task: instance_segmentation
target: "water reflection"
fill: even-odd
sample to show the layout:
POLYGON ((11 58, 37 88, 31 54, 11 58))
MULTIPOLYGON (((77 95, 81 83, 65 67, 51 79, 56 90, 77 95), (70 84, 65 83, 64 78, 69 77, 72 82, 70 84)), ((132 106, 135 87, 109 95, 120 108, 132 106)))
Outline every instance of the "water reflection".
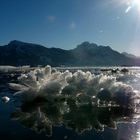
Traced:
POLYGON ((28 128, 30 128, 38 133, 45 132, 47 136, 52 136, 52 128, 55 127, 59 127, 63 125, 65 127, 69 129, 71 129, 78 133, 82 133, 87 130, 95 129, 97 131, 104 131, 104 128, 107 127, 114 129, 118 128, 117 127, 117 123, 120 122, 135 122, 138 120, 139 116, 138 112, 133 108, 129 108, 125 106, 109 105, 105 105, 88 102, 89 103, 81 104, 78 99, 77 101, 75 98, 69 97, 52 97, 48 99, 38 98, 32 102, 24 102, 19 110, 15 111, 17 112, 12 113, 11 118, 18 121, 24 126, 28 128))

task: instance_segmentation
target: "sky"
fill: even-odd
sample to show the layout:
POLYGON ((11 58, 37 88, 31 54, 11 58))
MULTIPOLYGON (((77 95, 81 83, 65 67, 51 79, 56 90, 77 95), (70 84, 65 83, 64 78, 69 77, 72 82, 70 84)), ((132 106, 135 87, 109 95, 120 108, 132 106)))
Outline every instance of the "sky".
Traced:
POLYGON ((12 40, 17 40, 26 42, 35 43, 43 45, 47 47, 53 47, 60 48, 68 50, 74 48, 79 44, 86 41, 100 45, 110 46, 111 48, 120 52, 124 52, 125 51, 140 56, 140 0, 0 0, 0 45, 8 44, 12 40))

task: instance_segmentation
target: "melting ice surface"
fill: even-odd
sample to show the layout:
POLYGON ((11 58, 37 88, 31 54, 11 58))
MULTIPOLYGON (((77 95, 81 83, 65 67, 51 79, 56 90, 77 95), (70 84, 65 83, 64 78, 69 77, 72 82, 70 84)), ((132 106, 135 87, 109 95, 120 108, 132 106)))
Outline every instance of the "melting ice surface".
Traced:
MULTIPOLYGON (((13 93, 22 103, 19 109, 12 113, 11 118, 18 121, 23 125, 39 133, 44 132, 47 136, 52 136, 53 127, 57 127, 62 126, 68 129, 70 129, 80 134, 86 131, 95 130, 99 132, 103 132, 104 128, 108 128, 117 129, 122 122, 136 124, 139 122, 140 90, 139 84, 140 82, 140 71, 136 70, 107 70, 98 72, 98 74, 94 72, 83 70, 70 70, 60 69, 60 70, 47 66, 44 68, 37 68, 34 70, 20 76, 17 83, 9 83, 10 88, 17 92, 13 93)), ((139 137, 139 132, 137 132, 130 137, 129 138, 131 139, 139 137)))

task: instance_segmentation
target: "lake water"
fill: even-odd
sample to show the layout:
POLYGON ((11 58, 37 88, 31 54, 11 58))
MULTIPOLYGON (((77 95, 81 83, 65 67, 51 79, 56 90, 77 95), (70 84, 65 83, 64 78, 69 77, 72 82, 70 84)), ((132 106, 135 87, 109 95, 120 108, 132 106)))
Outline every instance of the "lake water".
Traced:
MULTIPOLYGON (((120 68, 116 71, 111 68, 101 68, 103 69, 88 68, 88 72, 89 71, 95 75, 94 82, 97 80, 96 76, 105 75, 105 76, 95 83, 96 87, 95 89, 91 88, 91 81, 82 82, 83 84, 81 85, 81 80, 76 82, 72 79, 67 86, 73 87, 75 84, 77 89, 75 91, 79 93, 76 96, 72 94, 71 90, 65 90, 71 93, 67 94, 62 92, 63 96, 55 94, 53 96, 49 95, 41 97, 42 93, 38 97, 31 101, 22 101, 21 96, 12 96, 15 92, 14 90, 10 89, 8 83, 18 83, 17 77, 19 77, 21 73, 0 73, 0 97, 7 96, 11 99, 8 103, 4 103, 1 98, 0 103, 0 139, 12 139, 16 140, 21 139, 21 140, 30 139, 52 139, 56 140, 60 139, 77 140, 91 139, 100 140, 139 140, 140 138, 139 106, 139 100, 135 100, 138 102, 131 107, 132 103, 129 104, 130 99, 128 95, 130 91, 139 94, 140 88, 139 84, 140 82, 140 68, 129 68, 129 71, 124 71, 120 68), (101 89, 100 94, 105 93, 106 99, 103 95, 102 99, 98 94, 97 97, 106 101, 97 102, 95 97, 90 93, 91 89, 93 92, 100 87, 101 89), (116 83, 110 87, 109 82, 112 76, 116 78, 116 83), (111 93, 111 97, 107 95, 109 91, 111 93), (106 76, 108 75, 109 79, 105 80, 106 76), (114 97, 115 93, 120 96, 114 97), (89 94, 89 95, 82 94, 85 92, 89 94), (100 82, 103 81, 100 85, 97 82, 100 82), (133 89, 129 89, 128 85, 132 88, 133 89), (124 96, 122 92, 126 92, 124 96), (106 83, 104 85, 104 78, 106 83), (112 88, 115 92, 113 94, 112 88), (85 86, 82 85, 87 85, 85 90, 85 86), (121 87, 118 91, 118 87, 121 87), (121 82, 122 84, 118 83, 117 82, 121 82)), ((45 88, 46 91, 50 92, 54 92, 55 87, 53 82, 53 88, 49 90, 45 88)), ((78 69, 76 68, 72 69, 71 68, 72 74, 78 69)), ((65 69, 59 69, 59 71, 65 71, 65 69)), ((135 97, 130 98, 140 98, 135 95, 135 97)), ((83 71, 87 71, 87 69, 82 69, 83 71)), ((41 82, 40 81, 37 76, 37 81, 41 82)), ((52 87, 49 83, 47 86, 52 87)), ((29 98, 32 98, 32 93, 29 98)), ((49 79, 54 80, 53 78, 52 77, 49 79)), ((55 80, 57 78, 55 74, 55 80)), ((82 74, 85 76, 85 73, 82 74)), ((62 72, 60 75, 62 76, 62 72)), ((112 84, 111 80, 110 84, 112 84)), ((55 84, 57 86, 56 81, 55 84)))

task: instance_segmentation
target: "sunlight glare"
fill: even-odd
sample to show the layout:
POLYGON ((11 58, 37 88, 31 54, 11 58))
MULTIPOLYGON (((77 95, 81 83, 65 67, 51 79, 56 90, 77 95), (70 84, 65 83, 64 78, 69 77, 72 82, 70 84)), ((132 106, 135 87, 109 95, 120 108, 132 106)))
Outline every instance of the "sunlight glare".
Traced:
POLYGON ((132 7, 130 6, 126 9, 125 13, 128 13, 132 7))
POLYGON ((140 0, 132 0, 131 4, 129 5, 132 7, 136 7, 139 12, 140 12, 140 0))
POLYGON ((140 0, 133 0, 133 4, 139 7, 140 7, 140 0))
POLYGON ((140 0, 134 0, 133 3, 133 5, 137 7, 140 14, 140 0))
POLYGON ((125 9, 125 13, 128 13, 132 8, 136 8, 140 14, 140 0, 130 0, 125 3, 128 5, 128 6, 126 10, 125 9))

